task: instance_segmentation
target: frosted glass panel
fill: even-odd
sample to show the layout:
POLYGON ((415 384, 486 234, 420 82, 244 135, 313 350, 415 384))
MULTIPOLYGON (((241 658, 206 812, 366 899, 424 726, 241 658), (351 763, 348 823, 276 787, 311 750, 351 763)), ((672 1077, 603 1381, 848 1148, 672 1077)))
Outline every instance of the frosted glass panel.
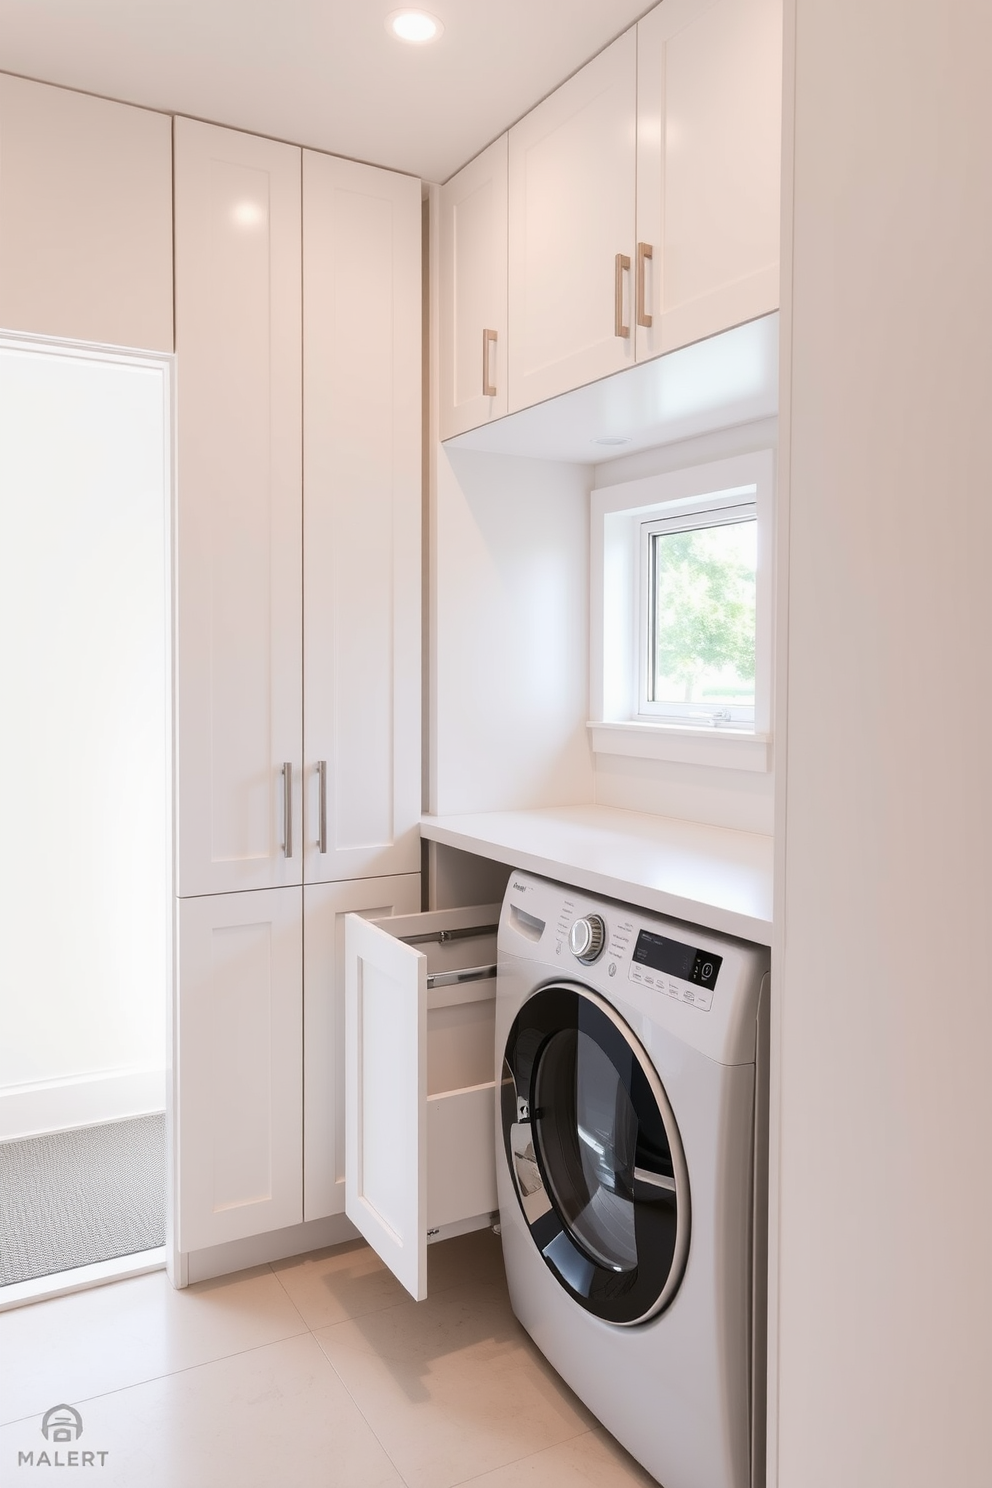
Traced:
POLYGON ((165 367, 0 345, 0 783, 3 826, 0 849, 0 1119, 8 1096, 60 1089, 88 1082, 154 1070, 164 1066, 168 870, 167 793, 167 375, 165 367))

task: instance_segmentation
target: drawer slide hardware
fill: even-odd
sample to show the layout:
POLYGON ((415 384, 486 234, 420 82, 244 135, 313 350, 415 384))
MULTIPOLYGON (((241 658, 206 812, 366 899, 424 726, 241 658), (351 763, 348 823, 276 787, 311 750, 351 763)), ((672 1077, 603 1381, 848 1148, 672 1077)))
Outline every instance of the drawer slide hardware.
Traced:
POLYGON ((498 972, 495 963, 445 972, 427 973, 427 989, 431 990, 441 987, 458 985, 464 983, 494 978, 498 972))
POLYGON ((498 924, 484 926, 448 929, 396 937, 405 944, 416 945, 431 943, 438 944, 446 944, 453 941, 495 935, 498 929, 498 924))

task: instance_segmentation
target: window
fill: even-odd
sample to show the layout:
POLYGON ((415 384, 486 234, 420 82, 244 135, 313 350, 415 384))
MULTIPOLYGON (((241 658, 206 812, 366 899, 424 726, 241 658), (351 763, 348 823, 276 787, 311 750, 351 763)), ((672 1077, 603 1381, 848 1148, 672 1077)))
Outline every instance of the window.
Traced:
POLYGON ((771 665, 771 451, 762 451, 595 491, 592 498, 593 746, 599 752, 628 754, 762 770, 768 768, 771 665))
POLYGON ((757 530, 756 509, 753 502, 641 524, 641 600, 638 714, 644 717, 719 726, 754 727, 757 530))

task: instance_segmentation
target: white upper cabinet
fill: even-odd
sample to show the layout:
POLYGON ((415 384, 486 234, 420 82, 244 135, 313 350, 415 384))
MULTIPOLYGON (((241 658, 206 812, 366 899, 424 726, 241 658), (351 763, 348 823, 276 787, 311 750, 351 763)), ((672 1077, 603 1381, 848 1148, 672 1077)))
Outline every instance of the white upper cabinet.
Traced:
POLYGON ((419 872, 421 644, 421 251, 422 215, 420 182, 415 178, 307 151, 303 155, 304 621, 304 863, 307 882, 419 872))
POLYGON ((676 348, 776 309, 779 303, 779 229, 782 66, 782 0, 666 0, 638 23, 637 248, 634 262, 637 360, 676 348))
POLYGON ((440 432, 444 440, 507 413, 507 163, 508 136, 503 135, 440 189, 440 432))
POLYGON ((440 430, 445 439, 778 309, 783 5, 780 0, 665 0, 509 130, 504 196, 500 140, 442 187, 440 202, 440 430), (507 211, 506 336, 498 319, 502 305, 501 247, 504 198, 507 211), (496 392, 483 396, 482 377, 496 392))
POLYGON ((54 337, 160 351, 172 351, 172 122, 168 116, 9 76, 0 77, 0 327, 54 337))
POLYGON ((176 302, 178 421, 177 876, 182 896, 302 882, 302 729, 301 150, 241 133, 176 119, 176 302))
POLYGON ((514 411, 619 370, 634 363, 632 272, 635 221, 636 35, 632 27, 509 131, 508 261, 508 331, 509 411, 514 411))

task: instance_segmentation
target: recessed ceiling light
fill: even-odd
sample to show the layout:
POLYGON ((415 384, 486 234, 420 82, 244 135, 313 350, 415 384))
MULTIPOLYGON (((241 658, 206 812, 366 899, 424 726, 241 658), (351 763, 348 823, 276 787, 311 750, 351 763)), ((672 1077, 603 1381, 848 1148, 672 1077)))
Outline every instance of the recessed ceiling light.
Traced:
POLYGON ((631 437, 621 436, 612 436, 606 435, 604 436, 594 437, 590 442, 603 446, 621 446, 631 442, 631 437))
POLYGON ((424 11, 408 9, 392 11, 385 19, 385 25, 388 32, 400 39, 414 43, 424 43, 438 38, 444 30, 442 22, 435 16, 424 11))

